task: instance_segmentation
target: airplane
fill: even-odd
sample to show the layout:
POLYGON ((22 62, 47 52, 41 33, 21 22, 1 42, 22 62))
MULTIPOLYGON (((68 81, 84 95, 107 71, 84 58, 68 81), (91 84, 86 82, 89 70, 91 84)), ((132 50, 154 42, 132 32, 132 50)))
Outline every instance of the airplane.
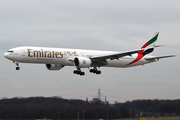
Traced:
POLYGON ((97 74, 101 74, 101 71, 96 68, 105 67, 109 67, 124 68, 137 66, 146 64, 159 61, 159 59, 171 57, 175 57, 175 55, 161 56, 152 56, 152 53, 156 47, 160 47, 163 45, 155 45, 157 39, 159 34, 159 32, 155 32, 153 36, 139 49, 122 52, 114 51, 107 51, 93 50, 75 49, 59 48, 39 47, 25 46, 13 48, 7 51, 3 56, 12 61, 17 65, 16 70, 20 70, 19 63, 30 63, 45 64, 48 70, 59 70, 65 66, 75 66, 76 68, 77 69, 73 71, 74 74, 81 75, 81 76, 85 75, 85 72, 81 71, 81 68, 88 68, 91 73, 97 74))

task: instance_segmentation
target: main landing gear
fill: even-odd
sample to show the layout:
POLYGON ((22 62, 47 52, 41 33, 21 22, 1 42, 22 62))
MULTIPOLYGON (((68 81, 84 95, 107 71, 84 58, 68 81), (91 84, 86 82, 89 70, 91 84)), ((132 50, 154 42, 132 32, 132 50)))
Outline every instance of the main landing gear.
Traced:
POLYGON ((91 73, 97 74, 101 74, 101 71, 97 70, 97 68, 94 68, 89 70, 91 73))
POLYGON ((74 70, 73 73, 81 76, 85 75, 85 72, 82 72, 79 68, 78 70, 74 70))
MULTIPOLYGON (((73 73, 78 75, 83 76, 85 75, 85 72, 82 72, 80 68, 77 68, 77 70, 74 70, 73 73)), ((101 71, 99 69, 98 71, 96 67, 93 67, 95 68, 88 70, 92 73, 97 74, 101 74, 101 71)))
POLYGON ((16 66, 16 70, 20 70, 19 63, 18 63, 15 61, 12 63, 16 64, 17 68, 16 66))

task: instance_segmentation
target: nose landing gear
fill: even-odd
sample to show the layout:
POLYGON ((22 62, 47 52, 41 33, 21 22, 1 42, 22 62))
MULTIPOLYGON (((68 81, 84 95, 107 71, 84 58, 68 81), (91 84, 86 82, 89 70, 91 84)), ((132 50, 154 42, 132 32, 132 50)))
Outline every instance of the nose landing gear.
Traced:
POLYGON ((20 67, 16 67, 16 70, 20 70, 20 67))
POLYGON ((18 63, 15 61, 13 61, 14 65, 15 63, 17 67, 16 66, 16 70, 20 70, 19 63, 18 63))

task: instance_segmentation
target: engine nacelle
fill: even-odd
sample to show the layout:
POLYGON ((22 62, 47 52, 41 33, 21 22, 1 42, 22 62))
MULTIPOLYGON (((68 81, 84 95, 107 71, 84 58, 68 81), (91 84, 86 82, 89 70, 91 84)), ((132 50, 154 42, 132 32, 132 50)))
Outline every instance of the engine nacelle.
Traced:
POLYGON ((76 57, 74 60, 75 67, 76 66, 79 68, 86 68, 91 66, 92 62, 89 58, 83 57, 76 57))
POLYGON ((64 65, 58 64, 46 64, 47 69, 50 70, 59 70, 64 67, 64 65))

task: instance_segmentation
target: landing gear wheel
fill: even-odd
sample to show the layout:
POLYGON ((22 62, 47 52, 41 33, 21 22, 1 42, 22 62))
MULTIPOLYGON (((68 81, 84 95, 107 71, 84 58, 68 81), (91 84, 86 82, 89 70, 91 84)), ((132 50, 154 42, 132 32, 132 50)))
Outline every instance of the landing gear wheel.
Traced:
POLYGON ((96 73, 98 71, 95 69, 93 69, 93 73, 96 73))
POLYGON ((77 73, 79 76, 81 73, 81 71, 78 70, 77 73))
POLYGON ((73 73, 76 74, 77 74, 77 70, 74 70, 73 73))
POLYGON ((85 75, 85 72, 82 72, 82 71, 78 69, 79 70, 74 70, 73 73, 81 76, 85 75))
POLYGON ((20 70, 19 63, 18 63, 15 61, 12 62, 15 64, 16 64, 16 70, 20 70))
POLYGON ((97 71, 96 74, 101 74, 101 71, 97 71))
POLYGON ((88 70, 92 73, 93 71, 93 69, 88 70))
POLYGON ((97 70, 97 68, 92 69, 88 70, 92 73, 97 74, 101 74, 101 71, 97 70))
POLYGON ((85 75, 85 72, 81 72, 80 74, 81 76, 85 75))
POLYGON ((20 70, 20 67, 16 67, 16 70, 20 70))

